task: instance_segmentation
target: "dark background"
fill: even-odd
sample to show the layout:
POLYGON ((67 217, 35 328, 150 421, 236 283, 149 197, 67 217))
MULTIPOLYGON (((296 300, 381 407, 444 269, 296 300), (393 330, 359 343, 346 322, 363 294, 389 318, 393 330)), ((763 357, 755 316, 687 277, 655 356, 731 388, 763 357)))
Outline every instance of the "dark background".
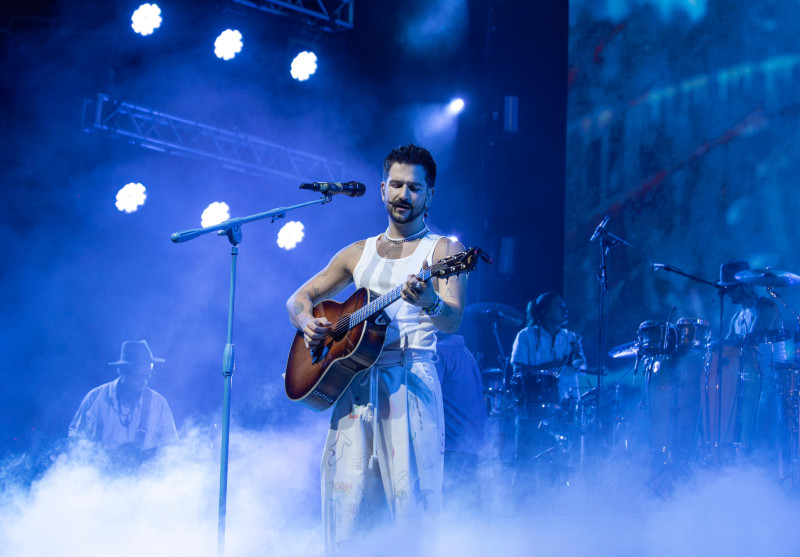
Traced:
MULTIPOLYGON (((386 222, 378 194, 382 159, 391 147, 412 141, 430 148, 440 165, 430 224, 435 230, 489 250, 496 263, 471 275, 469 302, 500 302, 520 309, 540 291, 561 288, 568 11, 567 4, 517 1, 428 2, 356 1, 353 30, 327 34, 304 23, 224 2, 173 0, 161 4, 163 24, 152 36, 140 37, 129 28, 136 2, 28 2, 2 8, 3 175, 0 225, 5 246, 1 290, 5 331, 0 344, 4 388, 0 397, 0 456, 46 449, 61 439, 85 392, 116 377, 107 362, 117 360, 122 340, 147 339, 155 355, 167 360, 150 384, 170 401, 178 426, 217 424, 222 395, 221 359, 225 340, 230 259, 228 242, 210 235, 176 246, 169 241, 171 232, 199 226, 200 213, 211 201, 226 201, 235 217, 315 199, 297 188, 301 180, 234 172, 211 160, 151 151, 110 133, 84 131, 83 102, 102 92, 115 99, 228 131, 236 131, 341 163, 342 176, 306 175, 303 180, 360 180, 368 185, 365 198, 336 198, 331 205, 310 207, 288 216, 305 224, 305 241, 289 252, 274 243, 280 222, 263 221, 246 226, 239 258, 234 335, 237 365, 233 380, 234 426, 260 427, 299 419, 325 421, 285 400, 281 377, 292 333, 283 304, 292 291, 345 244, 382 231, 386 222), (305 83, 290 79, 288 68, 296 45, 313 45, 320 59, 318 73, 305 83), (119 212, 114 205, 115 193, 127 182, 141 182, 147 187, 147 203, 132 215, 119 212), (227 26, 244 34, 244 50, 227 63, 212 55, 214 37, 227 26), (455 122, 436 132, 425 128, 426 117, 458 95, 467 106, 455 122), (518 96, 518 132, 503 132, 504 96, 518 96), (508 250, 500 251, 501 238, 513 238, 508 250)), ((497 349, 484 318, 470 314, 463 328, 488 367, 496 366, 497 349)), ((501 330, 506 352, 516 330, 501 330)))

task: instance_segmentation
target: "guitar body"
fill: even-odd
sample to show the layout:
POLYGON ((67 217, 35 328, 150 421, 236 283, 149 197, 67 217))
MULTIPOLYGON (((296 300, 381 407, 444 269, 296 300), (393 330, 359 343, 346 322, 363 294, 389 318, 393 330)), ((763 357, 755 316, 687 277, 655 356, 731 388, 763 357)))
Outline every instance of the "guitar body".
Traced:
POLYGON ((297 332, 291 346, 286 368, 285 387, 287 395, 290 399, 316 411, 322 411, 331 407, 344 392, 358 373, 372 366, 379 356, 382 349, 389 321, 384 312, 379 312, 350 329, 343 327, 335 328, 336 324, 369 303, 374 296, 365 288, 360 288, 344 302, 325 300, 313 307, 314 317, 324 317, 334 324, 335 333, 325 340, 313 353, 306 347, 302 332, 297 332))

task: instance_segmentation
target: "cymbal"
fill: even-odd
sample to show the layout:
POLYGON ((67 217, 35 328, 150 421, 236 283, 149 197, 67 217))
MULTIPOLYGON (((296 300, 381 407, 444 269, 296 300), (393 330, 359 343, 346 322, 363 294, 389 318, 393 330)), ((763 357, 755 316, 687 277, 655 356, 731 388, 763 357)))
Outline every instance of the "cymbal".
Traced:
POLYGON ((613 358, 618 358, 635 357, 638 352, 638 342, 633 341, 625 344, 619 345, 609 350, 608 355, 613 358))
POLYGON ((737 272, 735 275, 736 280, 743 283, 757 286, 772 287, 784 287, 800 285, 800 276, 790 272, 767 269, 750 269, 737 272))
POLYGON ((489 302, 482 302, 469 305, 466 308, 464 313, 477 316, 487 316, 490 320, 503 325, 518 326, 522 325, 524 321, 524 316, 519 310, 505 304, 489 302))
POLYGON ((748 340, 760 344, 764 344, 781 342, 787 340, 792 337, 791 333, 784 328, 779 329, 756 331, 747 334, 748 340))

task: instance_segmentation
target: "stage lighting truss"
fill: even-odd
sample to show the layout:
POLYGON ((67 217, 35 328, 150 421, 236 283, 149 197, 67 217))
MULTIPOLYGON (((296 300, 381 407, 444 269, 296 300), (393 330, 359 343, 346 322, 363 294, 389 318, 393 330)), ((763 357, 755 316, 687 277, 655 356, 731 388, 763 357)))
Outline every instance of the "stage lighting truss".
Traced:
POLYGON ((353 29, 353 20, 354 0, 230 0, 238 4, 270 13, 290 17, 327 32, 335 32, 353 29))
POLYGON ((345 174, 344 164, 323 157, 290 149, 251 135, 232 132, 175 117, 146 108, 111 99, 106 95, 99 93, 95 99, 85 99, 83 110, 83 131, 101 131, 114 136, 123 137, 135 145, 167 153, 193 156, 220 161, 223 167, 240 172, 263 177, 281 177, 302 182, 327 177, 341 176, 345 174))

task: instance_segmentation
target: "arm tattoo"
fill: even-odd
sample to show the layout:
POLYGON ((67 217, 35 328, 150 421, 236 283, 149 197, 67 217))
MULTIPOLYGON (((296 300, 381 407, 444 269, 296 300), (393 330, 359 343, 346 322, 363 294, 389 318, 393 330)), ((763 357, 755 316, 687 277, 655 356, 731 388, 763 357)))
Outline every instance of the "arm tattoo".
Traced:
POLYGON ((295 301, 294 308, 293 308, 295 316, 300 315, 306 309, 303 303, 299 301, 295 301))
POLYGON ((314 285, 312 285, 312 291, 315 299, 319 297, 320 295, 320 290, 314 285))
POLYGON ((355 245, 356 248, 362 251, 364 250, 365 246, 366 240, 360 240, 362 241, 358 241, 355 245))

